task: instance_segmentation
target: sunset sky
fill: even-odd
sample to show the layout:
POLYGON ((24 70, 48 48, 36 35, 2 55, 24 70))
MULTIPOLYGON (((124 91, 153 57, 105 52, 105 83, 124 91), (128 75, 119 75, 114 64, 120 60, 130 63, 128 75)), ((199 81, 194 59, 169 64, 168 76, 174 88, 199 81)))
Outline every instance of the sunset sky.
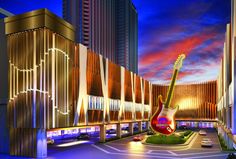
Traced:
MULTIPOLYGON (((178 83, 190 83, 201 82, 211 80, 215 80, 218 74, 220 60, 222 56, 226 28, 226 24, 230 22, 230 0, 132 0, 137 9, 139 18, 139 40, 139 46, 138 50, 139 56, 139 74, 151 82, 161 84, 163 83, 168 84, 172 74, 173 65, 176 59, 182 51, 187 55, 177 80, 178 83)), ((0 0, 0 7, 5 9, 15 14, 19 14, 28 11, 41 8, 47 8, 62 18, 62 0, 0 0)))
POLYGON ((222 55, 226 28, 226 24, 230 22, 230 0, 164 0, 166 1, 158 0, 151 0, 145 1, 137 0, 133 0, 139 14, 139 74, 150 80, 154 83, 168 83, 171 77, 173 65, 175 60, 181 52, 185 52, 186 56, 186 60, 184 61, 183 66, 179 74, 178 83, 190 83, 199 82, 216 79, 219 69, 219 65, 222 55))

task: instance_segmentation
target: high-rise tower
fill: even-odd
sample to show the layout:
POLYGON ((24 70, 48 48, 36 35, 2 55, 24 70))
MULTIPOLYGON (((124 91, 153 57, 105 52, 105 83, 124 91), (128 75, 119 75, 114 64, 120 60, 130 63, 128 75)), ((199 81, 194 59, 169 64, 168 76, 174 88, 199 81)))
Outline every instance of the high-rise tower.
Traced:
POLYGON ((117 63, 132 71, 136 73, 138 72, 138 14, 135 7, 131 1, 129 0, 117 0, 116 3, 116 51, 117 63))
POLYGON ((133 72, 137 73, 137 63, 138 59, 137 54, 137 33, 137 18, 137 12, 131 0, 63 0, 63 18, 70 23, 76 28, 76 41, 83 44, 93 51, 101 54, 113 62, 120 65, 133 72))
POLYGON ((76 41, 83 44, 93 51, 101 54, 113 62, 116 62, 115 51, 115 0, 63 0, 63 18, 70 23, 76 28, 76 41))

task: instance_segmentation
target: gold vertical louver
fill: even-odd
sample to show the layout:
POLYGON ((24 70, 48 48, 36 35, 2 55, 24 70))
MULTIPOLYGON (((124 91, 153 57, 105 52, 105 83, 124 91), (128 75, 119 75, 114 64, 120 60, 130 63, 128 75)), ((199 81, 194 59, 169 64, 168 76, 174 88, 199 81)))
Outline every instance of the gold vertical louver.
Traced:
MULTIPOLYGON (((179 109, 177 113, 176 114, 176 119, 179 120, 216 120, 216 81, 208 81, 210 82, 198 83, 200 84, 195 84, 177 85, 174 91, 173 100, 172 98, 171 106, 179 105, 179 109)), ((157 108, 158 110, 157 99, 158 95, 163 95, 163 100, 165 101, 167 86, 159 85, 153 85, 152 88, 152 110, 153 108, 152 112, 153 114, 157 108)))
POLYGON ((41 28, 8 35, 8 42, 9 68, 9 95, 10 99, 9 104, 9 110, 10 120, 10 126, 17 128, 51 128, 61 126, 67 126, 71 125, 69 116, 70 112, 69 87, 70 75, 69 71, 71 66, 70 59, 71 47, 72 43, 61 36, 45 28, 41 28))

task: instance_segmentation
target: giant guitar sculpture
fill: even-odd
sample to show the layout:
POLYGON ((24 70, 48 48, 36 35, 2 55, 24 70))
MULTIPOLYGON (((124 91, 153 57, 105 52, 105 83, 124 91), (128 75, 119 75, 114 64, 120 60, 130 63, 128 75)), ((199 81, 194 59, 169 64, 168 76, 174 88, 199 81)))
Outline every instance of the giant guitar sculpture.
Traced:
POLYGON ((175 118, 175 114, 178 110, 178 106, 172 107, 170 105, 173 94, 175 83, 179 70, 182 66, 182 63, 185 58, 185 54, 181 54, 176 61, 174 65, 174 69, 171 82, 168 90, 167 97, 165 102, 162 101, 162 97, 160 94, 158 97, 158 108, 151 118, 150 123, 151 121, 151 127, 155 132, 160 133, 166 135, 170 135, 175 131, 176 127, 175 118))

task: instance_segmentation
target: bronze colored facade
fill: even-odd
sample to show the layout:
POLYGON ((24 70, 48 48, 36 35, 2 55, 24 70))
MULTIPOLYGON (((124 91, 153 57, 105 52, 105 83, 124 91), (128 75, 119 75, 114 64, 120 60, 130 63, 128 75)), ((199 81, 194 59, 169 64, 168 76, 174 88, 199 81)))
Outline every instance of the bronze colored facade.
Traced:
POLYGON ((236 113, 236 106, 235 97, 236 91, 235 77, 236 71, 235 73, 236 67, 235 63, 236 39, 236 0, 232 0, 231 3, 231 20, 230 24, 227 24, 226 27, 225 39, 223 52, 223 56, 221 60, 219 72, 217 81, 217 85, 218 89, 217 90, 218 94, 217 99, 218 121, 219 119, 218 126, 218 134, 222 136, 224 139, 227 146, 227 148, 232 149, 232 148, 236 149, 236 119, 235 121, 236 113))
POLYGON ((70 62, 73 58, 74 46, 72 42, 59 35, 54 33, 48 29, 42 28, 8 35, 7 40, 9 47, 8 46, 9 64, 9 99, 10 97, 9 106, 9 117, 15 116, 15 120, 10 120, 9 124, 15 128, 41 128, 64 127, 72 124, 69 119, 70 115, 69 110, 71 110, 70 94, 69 81, 71 81, 71 73, 68 71, 72 70, 72 62, 70 62))
MULTIPOLYGON (((180 85, 175 86, 172 100, 171 105, 178 105, 179 109, 177 113, 176 114, 176 120, 193 120, 197 121, 200 120, 204 120, 215 121, 217 117, 216 110, 217 112, 216 103, 216 81, 212 81, 208 82, 196 84, 180 85)), ((158 100, 158 95, 162 95, 164 101, 166 98, 167 93, 168 89, 168 86, 162 85, 153 85, 152 88, 153 103, 152 108, 152 113, 154 113, 158 107, 158 103, 157 98, 158 100)))
POLYGON ((5 19, 6 27, 6 34, 10 34, 24 31, 32 29, 46 27, 56 32, 70 40, 74 41, 75 39, 74 29, 73 26, 66 22, 50 12, 46 9, 42 9, 33 11, 23 14, 10 17, 9 17, 5 19))
POLYGON ((78 126, 101 125, 114 123, 118 124, 123 123, 140 121, 148 121, 150 113, 151 100, 151 83, 133 73, 126 70, 122 67, 115 64, 100 55, 93 52, 82 45, 74 43, 74 30, 71 25, 55 16, 47 10, 43 9, 8 18, 5 19, 7 39, 7 49, 9 60, 9 97, 8 110, 10 133, 10 155, 46 157, 47 151, 46 130, 54 128, 61 128, 78 126))

